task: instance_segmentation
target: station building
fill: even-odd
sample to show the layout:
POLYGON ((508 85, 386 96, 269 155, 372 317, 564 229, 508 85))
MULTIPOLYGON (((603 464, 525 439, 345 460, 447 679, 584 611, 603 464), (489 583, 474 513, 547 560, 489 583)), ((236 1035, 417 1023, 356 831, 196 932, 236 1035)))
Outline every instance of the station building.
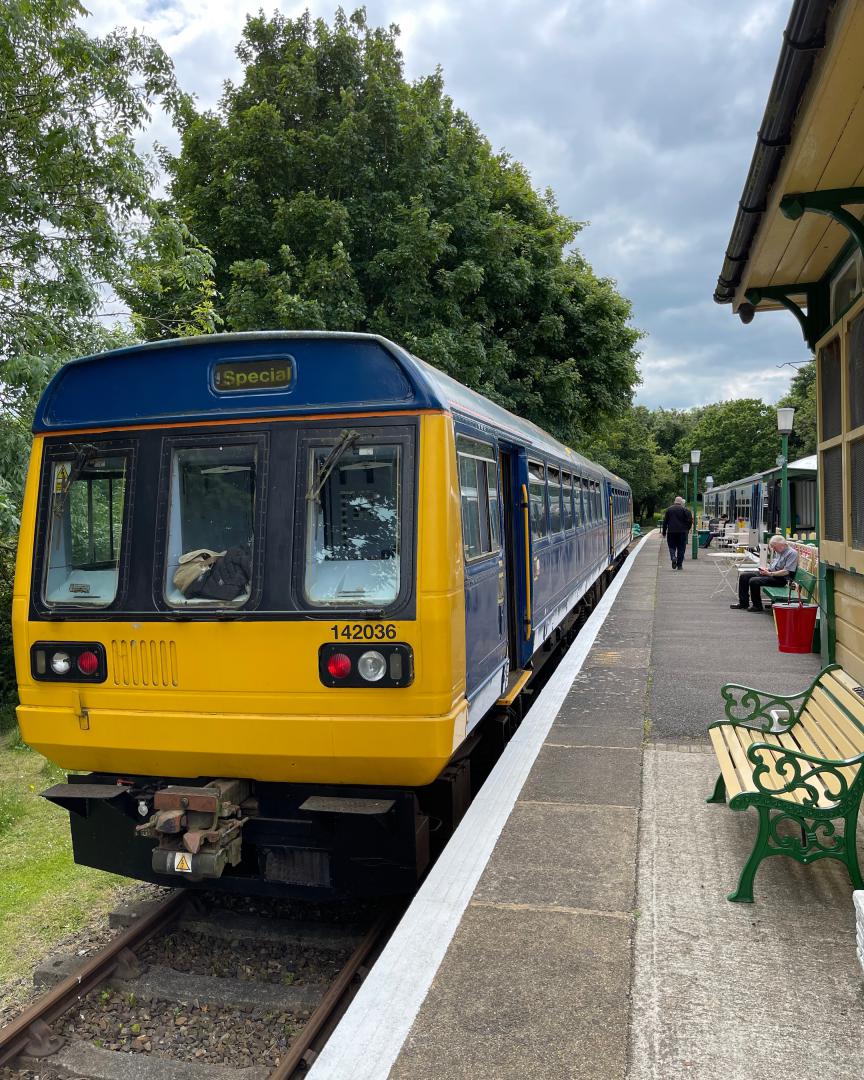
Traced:
POLYGON ((864 682, 864 294, 864 2, 860 0, 794 0, 778 63, 714 297, 718 303, 729 303, 745 324, 768 310, 785 309, 797 319, 817 362, 818 468, 818 528, 820 552, 820 602, 827 632, 821 635, 823 661, 841 663, 855 677, 864 682))

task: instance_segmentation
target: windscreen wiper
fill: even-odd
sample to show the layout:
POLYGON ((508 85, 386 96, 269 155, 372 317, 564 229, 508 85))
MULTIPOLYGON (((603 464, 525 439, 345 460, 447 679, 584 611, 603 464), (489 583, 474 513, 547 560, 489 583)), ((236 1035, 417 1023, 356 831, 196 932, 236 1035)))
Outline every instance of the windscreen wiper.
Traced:
POLYGON ((85 466, 98 452, 98 448, 92 444, 84 444, 79 449, 61 490, 54 501, 53 512, 58 517, 62 516, 73 484, 78 478, 85 466))
POLYGON ((323 463, 306 496, 307 500, 313 501, 318 499, 325 483, 333 471, 338 462, 344 454, 360 438, 360 434, 357 430, 346 429, 341 432, 339 439, 323 463))

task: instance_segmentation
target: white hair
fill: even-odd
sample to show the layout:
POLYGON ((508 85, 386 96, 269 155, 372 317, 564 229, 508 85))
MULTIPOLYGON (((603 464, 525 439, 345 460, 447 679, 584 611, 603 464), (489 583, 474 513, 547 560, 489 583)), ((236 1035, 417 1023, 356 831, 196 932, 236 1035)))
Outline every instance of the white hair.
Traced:
POLYGON ((770 547, 774 547, 777 541, 784 543, 784 545, 788 543, 787 539, 783 536, 779 534, 775 534, 770 538, 768 543, 770 547))
POLYGON ((684 505, 685 503, 685 499, 681 496, 676 496, 674 500, 675 504, 684 505))

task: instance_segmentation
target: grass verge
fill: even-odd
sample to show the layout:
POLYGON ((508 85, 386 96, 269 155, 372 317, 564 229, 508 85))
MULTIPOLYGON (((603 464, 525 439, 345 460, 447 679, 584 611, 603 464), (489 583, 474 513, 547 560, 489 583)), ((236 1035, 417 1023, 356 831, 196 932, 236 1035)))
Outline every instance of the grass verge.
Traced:
POLYGON ((39 791, 65 779, 65 774, 21 742, 15 729, 0 735, 0 1006, 9 1000, 14 982, 22 977, 29 978, 33 967, 56 943, 111 909, 118 890, 128 883, 127 879, 73 864, 67 813, 39 797, 39 791))

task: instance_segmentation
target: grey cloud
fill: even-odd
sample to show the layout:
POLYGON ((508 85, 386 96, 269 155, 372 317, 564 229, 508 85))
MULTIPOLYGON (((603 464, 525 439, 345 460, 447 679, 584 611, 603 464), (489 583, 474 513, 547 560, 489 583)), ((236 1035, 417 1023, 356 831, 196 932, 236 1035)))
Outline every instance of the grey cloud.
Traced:
MULTIPOLYGON (((786 312, 761 315, 747 328, 711 299, 779 51, 790 0, 730 0, 722 6, 707 0, 581 0, 526 6, 522 0, 409 0, 368 0, 370 24, 401 23, 407 76, 414 79, 442 66, 447 92, 493 142, 527 166, 537 187, 553 186, 563 212, 589 223, 577 242, 598 273, 615 279, 634 305, 634 323, 650 334, 644 346, 642 402, 677 407, 757 392, 773 398, 784 392, 791 370, 776 365, 808 357, 797 324, 786 312)), ((121 10, 114 0, 90 0, 101 26, 131 20, 159 38, 174 58, 180 79, 204 107, 215 107, 225 78, 238 76, 235 50, 245 13, 231 3, 202 0, 136 0, 121 10)), ((336 3, 312 0, 311 14, 331 20, 336 3)), ((287 15, 304 10, 302 4, 282 5, 287 15)))

